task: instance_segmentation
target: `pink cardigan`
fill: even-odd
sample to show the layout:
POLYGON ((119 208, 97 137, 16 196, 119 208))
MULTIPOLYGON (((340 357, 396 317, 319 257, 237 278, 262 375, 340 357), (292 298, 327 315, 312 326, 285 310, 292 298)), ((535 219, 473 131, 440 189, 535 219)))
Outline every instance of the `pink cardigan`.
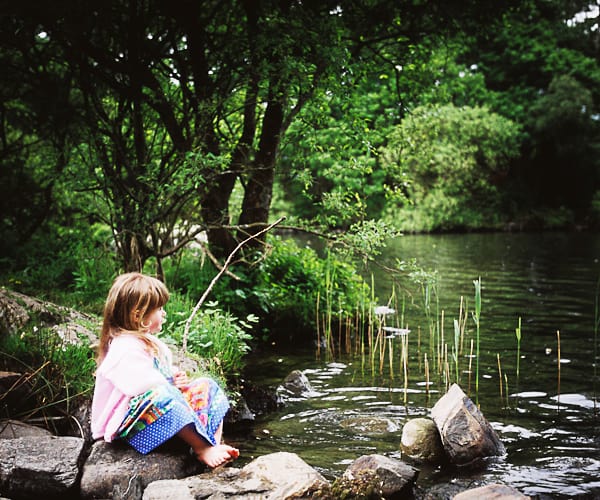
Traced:
MULTIPOLYGON (((102 438, 109 443, 116 437, 116 433, 128 410, 128 405, 132 397, 141 394, 155 386, 170 383, 154 366, 153 356, 146 351, 144 343, 133 335, 123 333, 112 340, 107 354, 97 370, 91 413, 91 422, 92 438, 97 439, 102 438)), ((172 360, 171 352, 165 344, 154 336, 150 336, 167 360, 170 367, 172 360)))

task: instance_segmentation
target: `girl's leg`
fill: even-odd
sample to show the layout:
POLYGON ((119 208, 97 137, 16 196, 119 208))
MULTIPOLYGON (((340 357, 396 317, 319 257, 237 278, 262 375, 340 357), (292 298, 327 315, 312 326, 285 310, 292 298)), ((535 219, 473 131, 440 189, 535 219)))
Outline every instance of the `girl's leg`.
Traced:
POLYGON ((197 433, 193 425, 189 424, 180 430, 177 435, 191 446, 198 460, 212 468, 217 467, 239 456, 239 450, 228 445, 222 444, 217 440, 217 445, 213 446, 197 433))
POLYGON ((214 436, 216 444, 221 444, 222 440, 223 428, 223 422, 221 422, 221 423, 215 432, 214 436))

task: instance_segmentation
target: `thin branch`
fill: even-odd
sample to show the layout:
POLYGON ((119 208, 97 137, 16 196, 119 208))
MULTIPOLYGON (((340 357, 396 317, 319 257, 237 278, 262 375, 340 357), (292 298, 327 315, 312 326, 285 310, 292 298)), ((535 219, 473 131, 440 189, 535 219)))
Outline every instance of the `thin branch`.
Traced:
MULTIPOLYGON (((203 241, 198 241, 199 244, 206 255, 216 268, 220 270, 224 270, 217 258, 212 253, 209 249, 207 245, 205 245, 203 241)), ((235 280, 240 282, 241 278, 240 277, 225 269, 225 274, 226 274, 235 280)))
POLYGON ((191 322, 217 281, 226 270, 234 255, 242 246, 251 240, 256 238, 265 233, 284 220, 285 220, 285 216, 284 216, 255 234, 252 235, 239 243, 229 255, 219 273, 214 277, 191 313, 186 322, 184 330, 182 345, 184 352, 187 352, 187 344, 191 322))

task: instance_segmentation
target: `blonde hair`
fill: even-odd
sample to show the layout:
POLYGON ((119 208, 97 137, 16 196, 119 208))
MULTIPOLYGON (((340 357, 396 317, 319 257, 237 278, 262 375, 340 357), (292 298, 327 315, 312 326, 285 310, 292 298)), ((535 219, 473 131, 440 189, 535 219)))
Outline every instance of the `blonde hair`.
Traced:
POLYGON ((165 285, 158 279, 139 273, 132 272, 120 275, 115 279, 109 292, 105 303, 97 362, 100 364, 106 355, 112 339, 124 333, 131 334, 137 336, 143 341, 150 352, 156 352, 156 347, 147 335, 149 325, 144 324, 144 319, 148 313, 164 306, 169 298, 169 293, 165 285))

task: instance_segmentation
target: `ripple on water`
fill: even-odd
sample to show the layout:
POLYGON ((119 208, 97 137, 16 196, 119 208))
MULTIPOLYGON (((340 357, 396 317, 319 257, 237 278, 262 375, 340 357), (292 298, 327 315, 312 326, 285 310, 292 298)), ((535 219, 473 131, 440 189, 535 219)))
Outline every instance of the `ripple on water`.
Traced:
POLYGON ((600 493, 600 482, 596 479, 600 470, 600 461, 590 457, 553 456, 536 460, 537 465, 521 466, 506 466, 506 464, 497 464, 500 469, 507 467, 507 470, 502 470, 499 477, 501 481, 516 488, 525 494, 530 496, 559 494, 568 497, 587 495, 592 495, 600 493))

